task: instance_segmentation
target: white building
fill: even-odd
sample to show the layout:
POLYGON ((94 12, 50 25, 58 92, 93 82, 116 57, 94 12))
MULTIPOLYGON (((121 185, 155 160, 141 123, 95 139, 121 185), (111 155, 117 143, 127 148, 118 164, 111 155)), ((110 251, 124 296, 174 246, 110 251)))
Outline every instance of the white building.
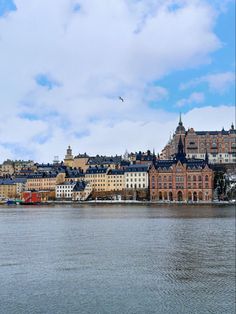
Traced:
POLYGON ((124 169, 125 183, 125 188, 128 189, 148 189, 149 185, 149 177, 148 173, 149 169, 149 166, 144 164, 138 164, 136 165, 132 165, 124 169))
POLYGON ((56 185, 56 199, 72 199, 72 192, 76 184, 76 182, 71 182, 65 182, 61 184, 56 185))

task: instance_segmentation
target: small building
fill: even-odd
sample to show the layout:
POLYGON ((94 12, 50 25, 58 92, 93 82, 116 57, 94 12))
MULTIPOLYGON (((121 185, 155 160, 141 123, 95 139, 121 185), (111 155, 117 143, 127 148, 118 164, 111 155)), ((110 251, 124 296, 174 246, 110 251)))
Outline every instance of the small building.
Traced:
POLYGON ((81 181, 77 181, 72 191, 72 200, 75 201, 84 201, 88 199, 88 198, 91 194, 93 189, 92 188, 91 184, 89 182, 81 181))
POLYGON ((26 191, 22 192, 21 198, 23 202, 28 203, 40 203, 41 201, 41 194, 39 192, 33 191, 26 191))
POLYGON ((15 198, 17 195, 16 188, 16 184, 14 180, 10 179, 1 179, 0 182, 0 198, 15 198))
POLYGON ((148 165, 142 164, 138 164, 136 165, 131 165, 125 168, 124 171, 125 188, 127 189, 131 189, 135 190, 140 189, 148 189, 149 185, 149 170, 150 166, 148 165))
POLYGON ((68 182, 61 183, 56 185, 56 199, 66 199, 71 200, 72 198, 72 192, 76 184, 76 182, 72 181, 66 181, 68 182))

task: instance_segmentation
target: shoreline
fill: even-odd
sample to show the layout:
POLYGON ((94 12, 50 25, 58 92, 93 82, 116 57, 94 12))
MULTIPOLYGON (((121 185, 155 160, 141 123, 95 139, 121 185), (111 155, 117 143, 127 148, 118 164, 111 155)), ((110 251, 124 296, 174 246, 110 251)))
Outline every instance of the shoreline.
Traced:
POLYGON ((230 201, 224 201, 202 202, 174 202, 146 201, 124 200, 118 201, 120 200, 92 200, 90 201, 51 201, 43 202, 36 204, 26 204, 22 205, 18 204, 0 204, 0 208, 2 206, 42 206, 63 205, 84 205, 88 204, 93 205, 102 205, 100 204, 107 205, 155 205, 160 206, 158 205, 171 206, 181 205, 190 206, 204 206, 209 205, 207 206, 215 205, 213 206, 228 205, 234 205, 236 210, 236 202, 230 201))

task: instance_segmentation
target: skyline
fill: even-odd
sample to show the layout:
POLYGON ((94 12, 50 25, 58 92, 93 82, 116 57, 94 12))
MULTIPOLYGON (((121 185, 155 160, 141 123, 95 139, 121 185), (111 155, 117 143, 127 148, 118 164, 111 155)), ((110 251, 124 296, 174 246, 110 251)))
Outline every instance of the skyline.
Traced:
POLYGON ((97 1, 44 1, 34 0, 29 3, 25 0, 0 0, 0 80, 1 110, 0 141, 0 162, 6 159, 33 159, 41 162, 52 161, 55 155, 62 159, 68 144, 72 146, 74 155, 86 152, 90 155, 95 154, 123 154, 125 150, 132 151, 154 149, 158 152, 162 149, 177 126, 180 112, 182 112, 182 121, 186 128, 192 127, 196 130, 219 130, 223 127, 228 130, 232 122, 235 123, 235 5, 234 1, 128 1, 123 0, 104 3, 97 1))

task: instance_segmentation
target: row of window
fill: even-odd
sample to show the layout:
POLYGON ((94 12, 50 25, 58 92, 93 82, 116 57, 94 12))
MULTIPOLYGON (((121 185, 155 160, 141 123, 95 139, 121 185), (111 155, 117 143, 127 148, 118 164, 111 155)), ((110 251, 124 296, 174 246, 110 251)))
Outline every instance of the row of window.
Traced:
POLYGON ((146 185, 144 184, 138 183, 140 184, 134 184, 130 183, 132 184, 126 184, 126 188, 146 188, 146 185))

